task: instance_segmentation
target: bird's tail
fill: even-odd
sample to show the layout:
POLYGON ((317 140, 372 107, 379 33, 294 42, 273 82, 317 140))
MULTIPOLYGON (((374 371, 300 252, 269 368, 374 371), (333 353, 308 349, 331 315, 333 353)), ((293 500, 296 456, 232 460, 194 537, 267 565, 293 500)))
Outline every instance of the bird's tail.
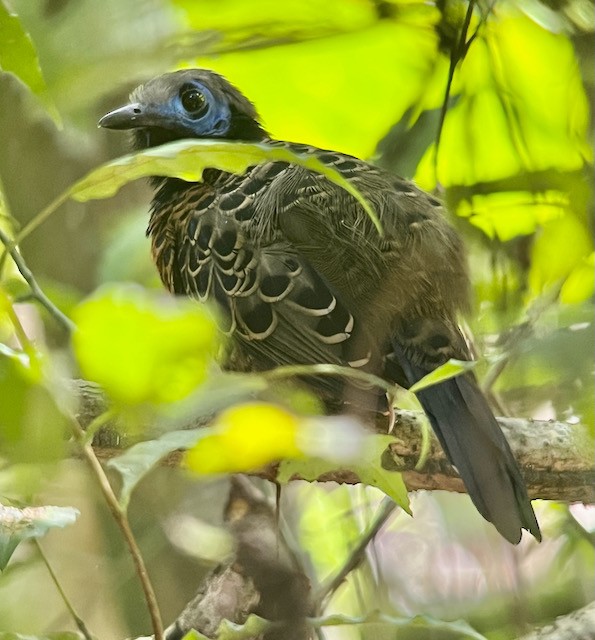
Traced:
MULTIPOLYGON (((473 375, 467 372, 417 392, 417 396, 448 458, 457 469, 475 506, 485 519, 492 522, 501 535, 514 544, 520 541, 523 528, 529 531, 540 541, 541 533, 518 466, 507 441, 473 375)), ((400 362, 411 385, 429 372, 422 367, 414 365, 407 358, 405 363, 402 350, 400 362)))

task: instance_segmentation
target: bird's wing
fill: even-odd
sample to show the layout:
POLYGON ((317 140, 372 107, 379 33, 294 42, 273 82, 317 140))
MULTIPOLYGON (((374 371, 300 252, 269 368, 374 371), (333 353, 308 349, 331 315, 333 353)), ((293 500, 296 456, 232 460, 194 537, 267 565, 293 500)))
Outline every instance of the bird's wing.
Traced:
MULTIPOLYGON (((257 188, 266 189, 287 165, 280 167, 263 164, 246 177, 228 176, 225 185, 215 185, 216 197, 195 198, 193 208, 178 222, 185 227, 177 236, 176 256, 179 292, 191 295, 202 301, 215 301, 221 310, 221 328, 241 343, 242 351, 251 361, 244 366, 251 369, 267 369, 277 365, 327 363, 365 369, 370 366, 373 357, 368 337, 342 297, 328 280, 313 267, 307 257, 293 246, 280 230, 275 232, 272 217, 281 206, 279 202, 266 212, 270 219, 265 219, 262 209, 262 195, 257 188)), ((317 382, 332 393, 342 393, 344 386, 342 381, 324 376, 317 382)), ((178 207, 188 212, 189 208, 178 207)))

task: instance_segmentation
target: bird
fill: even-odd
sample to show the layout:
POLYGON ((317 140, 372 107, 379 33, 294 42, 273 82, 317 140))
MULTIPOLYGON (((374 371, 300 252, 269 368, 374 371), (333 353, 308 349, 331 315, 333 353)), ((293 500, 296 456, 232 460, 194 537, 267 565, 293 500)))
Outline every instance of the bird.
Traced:
MULTIPOLYGON (((249 167, 242 175, 207 167, 198 183, 160 175, 150 178, 154 190, 147 233, 151 241, 152 257, 165 287, 174 294, 217 305, 222 330, 231 337, 227 368, 243 371, 264 371, 285 365, 331 364, 370 374, 407 389, 450 359, 473 360, 472 349, 460 324, 460 316, 469 310, 470 284, 465 248, 459 235, 448 221, 440 201, 408 180, 347 154, 272 138, 264 127, 253 103, 224 77, 208 69, 183 69, 157 76, 131 92, 129 102, 101 117, 99 127, 132 131, 132 148, 141 150, 184 139, 261 143, 312 157, 337 172, 363 195, 381 221, 381 233, 357 199, 322 173, 291 162, 268 160, 249 167)), ((473 373, 469 371, 420 390, 416 394, 449 461, 456 468, 477 510, 512 544, 520 542, 523 528, 541 541, 540 529, 516 460, 473 373)), ((389 409, 385 389, 355 384, 346 376, 306 376, 304 382, 346 413, 358 405, 378 413, 389 409)))

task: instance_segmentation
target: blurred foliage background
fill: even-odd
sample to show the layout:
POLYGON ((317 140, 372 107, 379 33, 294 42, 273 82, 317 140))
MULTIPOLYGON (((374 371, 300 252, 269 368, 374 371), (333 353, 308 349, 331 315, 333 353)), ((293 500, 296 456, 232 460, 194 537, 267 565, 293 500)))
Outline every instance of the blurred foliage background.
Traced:
MULTIPOLYGON (((593 436, 593 160, 594 8, 590 0, 479 0, 470 7, 466 0, 284 0, 44 0, 1 0, 0 5, 0 159, 0 228, 14 235, 60 193, 95 166, 129 150, 121 137, 95 128, 100 116, 123 101, 130 90, 150 77, 179 66, 206 66, 224 74, 255 102, 271 135, 365 157, 438 193, 448 204, 453 220, 468 241, 476 304, 469 322, 484 356, 479 367, 502 411, 517 416, 567 420, 593 436), (30 48, 14 45, 18 23, 32 37, 30 48), (16 27, 8 8, 20 17, 16 27)), ((546 541, 525 540, 513 550, 475 512, 465 495, 414 495, 414 520, 402 512, 378 535, 365 564, 336 595, 329 610, 357 615, 375 608, 401 615, 425 614, 448 620, 462 617, 491 639, 516 637, 531 623, 544 622, 593 600, 593 545, 584 532, 595 527, 593 512, 587 508, 536 504, 546 541)), ((119 537, 82 462, 62 459, 59 391, 37 392, 40 379, 78 375, 66 334, 44 311, 20 298, 25 289, 9 262, 1 273, 0 342, 16 350, 19 344, 5 310, 14 307, 27 334, 48 355, 49 369, 32 379, 1 350, 0 405, 18 408, 0 412, 0 496, 78 507, 82 514, 75 528, 52 533, 43 541, 55 567, 90 628, 105 639, 137 635, 148 630, 141 595, 119 537), (10 420, 20 420, 34 406, 38 425, 19 433, 8 448, 10 420)), ((150 188, 137 181, 111 199, 81 203, 69 201, 21 243, 21 253, 48 295, 67 314, 100 284, 131 281, 159 290, 145 235, 150 188)), ((220 524, 226 481, 200 482, 161 468, 141 483, 130 506, 130 517, 148 562, 166 621, 171 621, 190 597, 201 577, 226 550, 220 524)), ((283 510, 302 546, 313 575, 323 578, 342 562, 368 522, 382 495, 375 489, 303 485, 287 489, 283 510)), ((68 627, 68 618, 33 547, 22 546, 0 578, 0 629, 36 635, 68 627)), ((327 630, 326 638, 393 638, 390 629, 350 627, 327 630)))

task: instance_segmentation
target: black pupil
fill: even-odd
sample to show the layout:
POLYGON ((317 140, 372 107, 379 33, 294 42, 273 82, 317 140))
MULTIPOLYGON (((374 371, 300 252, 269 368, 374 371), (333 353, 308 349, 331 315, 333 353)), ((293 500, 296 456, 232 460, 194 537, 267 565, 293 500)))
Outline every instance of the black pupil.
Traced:
POLYGON ((182 93, 181 99, 182 101, 182 105, 187 112, 193 113, 200 112, 203 108, 205 103, 205 99, 202 93, 195 89, 188 89, 182 93))

